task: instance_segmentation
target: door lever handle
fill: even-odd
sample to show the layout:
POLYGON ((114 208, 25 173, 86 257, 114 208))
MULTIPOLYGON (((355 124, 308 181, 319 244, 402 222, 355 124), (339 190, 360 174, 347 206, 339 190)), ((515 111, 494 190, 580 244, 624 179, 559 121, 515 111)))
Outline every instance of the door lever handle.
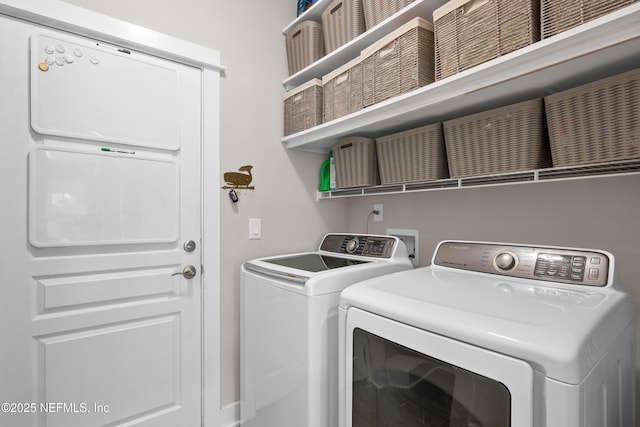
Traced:
POLYGON ((191 265, 186 265, 188 266, 185 266, 182 272, 178 272, 171 274, 171 276, 182 275, 184 275, 182 276, 187 279, 191 279, 196 276, 197 271, 195 266, 191 265))

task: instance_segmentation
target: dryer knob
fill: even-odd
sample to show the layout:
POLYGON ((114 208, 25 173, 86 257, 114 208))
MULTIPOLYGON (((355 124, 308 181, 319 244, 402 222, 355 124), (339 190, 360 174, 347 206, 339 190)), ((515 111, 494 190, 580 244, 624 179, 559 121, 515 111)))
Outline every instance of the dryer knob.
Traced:
POLYGON ((507 252, 502 252, 496 256, 495 261, 495 266, 499 269, 505 271, 510 270, 514 268, 516 264, 516 258, 514 254, 507 252))

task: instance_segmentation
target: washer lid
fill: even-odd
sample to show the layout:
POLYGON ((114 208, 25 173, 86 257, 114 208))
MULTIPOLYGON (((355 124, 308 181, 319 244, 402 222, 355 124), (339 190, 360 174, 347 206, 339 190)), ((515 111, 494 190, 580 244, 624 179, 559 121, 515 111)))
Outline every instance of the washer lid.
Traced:
POLYGON ((635 321, 635 308, 627 293, 611 287, 597 288, 582 286, 571 286, 535 280, 507 278, 486 274, 430 267, 396 273, 356 284, 342 292, 340 306, 345 310, 355 307, 432 332, 527 361, 536 369, 557 380, 574 384, 579 383, 624 329, 635 321))
POLYGON ((370 262, 371 261, 344 258, 319 254, 315 253, 306 253, 293 256, 289 256, 265 259, 262 261, 269 263, 302 270, 310 272, 318 272, 338 268, 361 264, 370 262))
MULTIPOLYGON (((366 264, 372 261, 323 255, 318 253, 302 253, 283 256, 270 257, 249 261, 244 264, 243 268, 258 274, 268 276, 277 280, 281 280, 302 285, 306 285, 309 280, 319 274, 335 269, 366 264)), ((361 279, 369 278, 368 276, 361 279)))
POLYGON ((285 290, 309 296, 333 293, 338 293, 351 284, 374 277, 412 268, 409 258, 394 257, 390 259, 379 259, 351 256, 335 256, 327 253, 309 252, 282 256, 277 256, 255 259, 244 263, 241 270, 243 274, 253 276, 257 278, 262 277, 269 285, 279 287, 285 290))

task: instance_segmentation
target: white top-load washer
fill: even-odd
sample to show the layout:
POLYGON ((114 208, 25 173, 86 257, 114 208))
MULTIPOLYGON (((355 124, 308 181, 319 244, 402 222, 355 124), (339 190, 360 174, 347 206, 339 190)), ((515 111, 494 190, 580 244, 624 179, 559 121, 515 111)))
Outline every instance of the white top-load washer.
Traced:
POLYGON ((340 425, 369 427, 399 425, 451 427, 635 427, 635 336, 636 312, 632 300, 616 280, 614 256, 605 251, 478 242, 449 241, 438 244, 431 266, 372 279, 353 285, 342 293, 340 303, 341 391, 340 425))
POLYGON ((335 427, 338 422, 338 307, 340 292, 351 284, 370 278, 412 268, 404 243, 392 236, 337 234, 328 234, 323 238, 318 251, 257 259, 244 263, 241 269, 241 367, 241 426, 265 427, 335 427))

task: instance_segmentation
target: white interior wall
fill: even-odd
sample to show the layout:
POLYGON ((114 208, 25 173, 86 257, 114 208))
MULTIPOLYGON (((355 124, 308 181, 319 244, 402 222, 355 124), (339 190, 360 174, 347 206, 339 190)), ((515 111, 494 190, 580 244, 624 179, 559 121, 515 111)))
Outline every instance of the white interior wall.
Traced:
MULTIPOLYGON (((274 0, 267 2, 244 2, 229 0, 138 0, 134 2, 127 0, 64 0, 70 3, 215 49, 221 53, 221 62, 227 69, 227 76, 221 79, 221 172, 236 171, 243 165, 253 165, 253 191, 243 190, 239 192, 240 200, 235 206, 224 193, 221 202, 221 359, 221 406, 239 401, 239 269, 242 262, 256 257, 316 249, 325 232, 344 231, 346 224, 346 202, 319 203, 314 200, 320 166, 326 155, 285 151, 280 143, 283 133, 283 80, 288 76, 284 38, 281 31, 296 16, 296 3, 292 0, 274 0), (248 218, 262 218, 262 240, 248 240, 248 218)), ((223 191, 217 182, 210 190, 223 191)))

